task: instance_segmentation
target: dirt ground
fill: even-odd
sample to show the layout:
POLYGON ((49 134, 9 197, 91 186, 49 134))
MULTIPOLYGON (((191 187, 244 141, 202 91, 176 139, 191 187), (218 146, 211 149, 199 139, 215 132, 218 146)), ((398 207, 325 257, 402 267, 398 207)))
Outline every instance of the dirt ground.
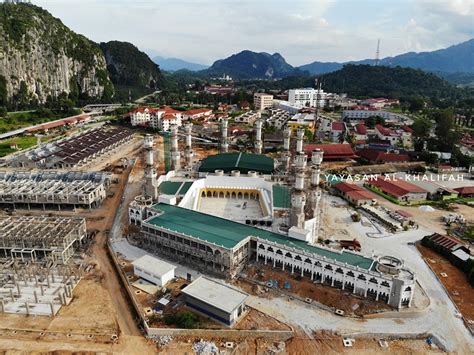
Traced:
MULTIPOLYGON (((443 216, 453 212, 437 209, 431 212, 425 212, 419 209, 419 206, 401 206, 393 203, 381 197, 377 198, 379 204, 389 208, 392 210, 402 210, 408 212, 413 215, 413 217, 417 224, 428 229, 442 234, 446 233, 446 226, 442 220, 443 216)), ((474 223, 474 208, 463 204, 453 204, 454 212, 462 214, 468 223, 474 223)))
MULTIPOLYGON (((417 243, 417 247, 420 252, 427 263, 432 269, 448 291, 450 296, 464 317, 468 320, 474 321, 474 289, 467 281, 466 275, 460 270, 452 264, 444 257, 438 254, 434 251, 417 243), (440 274, 444 273, 448 276, 444 277, 440 274)), ((470 326, 474 329, 474 324, 470 326)))
MULTIPOLYGON (((356 338, 351 348, 344 347, 342 337, 331 333, 325 334, 324 332, 313 335, 313 339, 310 338, 302 331, 285 342, 272 341, 264 338, 248 339, 244 339, 234 342, 234 348, 222 353, 240 355, 260 354, 303 355, 326 354, 378 354, 382 353, 391 354, 439 354, 443 352, 435 347, 428 345, 424 339, 409 339, 387 340, 387 348, 382 348, 378 341, 382 339, 366 338, 356 338)), ((185 338, 175 338, 167 345, 159 349, 159 352, 163 354, 192 354, 192 344, 199 339, 185 338)), ((225 339, 206 339, 206 341, 213 341, 222 351, 225 339)))
MULTIPOLYGON (((326 285, 316 284, 306 278, 302 278, 280 270, 273 269, 269 266, 259 264, 249 266, 246 272, 249 278, 254 279, 260 282, 266 282, 270 279, 278 281, 279 288, 282 289, 286 281, 289 283, 290 287, 287 291, 295 294, 303 298, 309 298, 329 307, 334 308, 341 309, 347 314, 361 316, 382 311, 388 311, 393 309, 384 302, 379 302, 355 296, 350 293, 326 285), (263 277, 257 274, 262 271, 264 272, 263 277), (355 305, 358 305, 356 310, 352 310, 355 305)), ((264 296, 261 292, 265 289, 241 280, 237 280, 239 287, 243 287, 247 292, 264 296)), ((278 291, 272 290, 266 294, 271 298, 273 293, 278 291)))
POLYGON ((289 354, 338 354, 342 353, 347 354, 377 354, 381 353, 394 354, 423 354, 442 353, 442 351, 434 347, 429 346, 424 339, 413 339, 387 340, 388 348, 382 348, 379 343, 380 339, 364 338, 356 338, 351 348, 344 347, 342 337, 330 333, 320 332, 313 335, 314 339, 309 339, 303 336, 296 336, 286 342, 286 352, 289 354))
MULTIPOLYGON (((96 236, 85 253, 84 258, 85 263, 94 265, 93 274, 80 282, 74 292, 76 298, 68 307, 63 307, 56 318, 37 317, 33 320, 24 316, 8 315, 4 318, 0 318, 0 328, 7 328, 12 329, 15 325, 25 331, 21 335, 22 342, 18 342, 19 334, 5 333, 0 333, 0 349, 28 351, 50 351, 124 353, 153 353, 157 350, 154 345, 147 342, 137 325, 128 299, 108 255, 106 246, 107 234, 111 227, 124 190, 125 184, 130 173, 131 167, 115 175, 119 180, 119 184, 112 184, 109 196, 98 209, 84 209, 56 211, 48 211, 49 215, 73 216, 86 218, 88 231, 96 231, 96 236), (112 333, 119 335, 118 343, 113 343, 109 340, 112 333), (38 336, 38 331, 51 331, 52 335, 46 332, 44 336, 38 336)), ((19 215, 44 215, 45 211, 39 210, 24 211, 20 210, 14 212, 19 215)), ((139 146, 116 156, 120 159, 125 153, 129 159, 140 151, 139 146)), ((111 163, 115 165, 120 163, 119 160, 111 163)))
POLYGON ((284 323, 255 309, 251 308, 247 315, 235 326, 235 329, 250 330, 258 329, 259 330, 274 330, 291 331, 292 329, 291 327, 284 323))

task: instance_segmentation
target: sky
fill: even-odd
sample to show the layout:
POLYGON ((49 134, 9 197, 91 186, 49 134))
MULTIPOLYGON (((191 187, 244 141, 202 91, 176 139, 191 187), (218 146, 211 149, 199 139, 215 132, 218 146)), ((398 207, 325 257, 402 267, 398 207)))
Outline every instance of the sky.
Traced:
POLYGON ((97 42, 115 40, 131 42, 150 55, 179 58, 204 64, 212 64, 215 60, 227 57, 245 49, 261 52, 279 53, 291 64, 295 66, 317 61, 344 61, 374 58, 378 39, 380 39, 380 58, 414 51, 430 51, 447 47, 474 38, 474 0, 218 0, 32 0, 33 3, 46 9, 73 30, 97 42))

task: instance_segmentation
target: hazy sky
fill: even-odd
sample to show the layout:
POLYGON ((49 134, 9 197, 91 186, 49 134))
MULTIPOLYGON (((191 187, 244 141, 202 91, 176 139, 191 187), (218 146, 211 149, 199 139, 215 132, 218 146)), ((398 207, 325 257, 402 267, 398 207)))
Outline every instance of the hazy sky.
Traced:
POLYGON ((446 47, 474 37, 474 0, 253 0, 134 0, 32 0, 33 3, 47 9, 73 30, 84 35, 97 42, 113 40, 128 41, 150 54, 157 54, 167 57, 176 57, 208 64, 244 49, 282 54, 291 65, 300 65, 315 61, 346 61, 375 57, 377 38, 381 40, 380 57, 391 56, 410 51, 427 51, 446 47))

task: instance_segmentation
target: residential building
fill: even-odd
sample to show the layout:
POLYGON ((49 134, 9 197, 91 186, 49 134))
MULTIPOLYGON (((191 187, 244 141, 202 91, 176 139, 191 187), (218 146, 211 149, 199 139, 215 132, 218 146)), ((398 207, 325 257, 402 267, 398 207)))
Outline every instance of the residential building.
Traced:
POLYGON ((131 125, 134 126, 147 126, 165 131, 169 131, 171 125, 182 126, 183 112, 181 111, 175 110, 169 107, 160 108, 160 109, 144 107, 140 107, 129 113, 131 125))
POLYGON ((262 111, 273 106, 273 95, 268 94, 264 93, 255 93, 254 96, 254 104, 255 110, 262 111))
POLYGON ((407 162, 410 160, 408 154, 390 153, 386 152, 368 148, 362 149, 357 151, 358 156, 367 160, 371 163, 375 164, 384 163, 403 162, 407 162))
POLYGON ((380 124, 376 124, 378 125, 375 125, 375 131, 376 135, 380 140, 389 142, 392 146, 395 145, 400 142, 400 136, 397 132, 390 128, 386 128, 380 124))
POLYGON ((332 122, 331 125, 331 138, 333 142, 339 142, 344 141, 344 136, 346 131, 346 127, 344 122, 332 122))
POLYGON ((261 113, 256 111, 249 111, 239 116, 235 117, 235 122, 238 123, 243 123, 251 125, 253 125, 255 121, 261 117, 261 113))
POLYGON ((213 118, 213 116, 212 109, 208 108, 196 108, 198 109, 193 109, 185 111, 183 114, 183 118, 186 120, 207 120, 213 118))

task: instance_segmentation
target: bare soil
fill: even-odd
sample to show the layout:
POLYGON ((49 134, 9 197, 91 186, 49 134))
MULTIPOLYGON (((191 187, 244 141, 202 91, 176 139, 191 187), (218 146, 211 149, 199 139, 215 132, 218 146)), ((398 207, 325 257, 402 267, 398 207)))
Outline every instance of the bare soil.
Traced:
POLYGON ((468 283, 466 275, 449 261, 449 260, 430 249, 417 242, 417 247, 426 262, 436 274, 439 280, 447 290, 450 296, 466 320, 474 321, 474 288, 468 283), (440 274, 446 274, 444 276, 440 274))
MULTIPOLYGON (((345 291, 325 285, 320 284, 316 284, 307 278, 302 278, 298 275, 294 274, 292 276, 289 272, 273 269, 267 265, 253 265, 248 267, 246 272, 249 278, 261 282, 266 282, 271 279, 278 281, 278 286, 280 290, 284 289, 285 282, 289 283, 289 289, 285 290, 306 299, 307 298, 318 302, 329 307, 343 310, 347 314, 361 316, 378 312, 392 310, 394 309, 385 303, 359 297, 345 291), (262 271, 265 273, 261 276, 262 271)), ((266 296, 262 292, 264 288, 238 280, 239 287, 243 287, 246 291, 255 295, 266 296)), ((271 292, 278 292, 274 295, 280 296, 280 292, 273 290, 267 293, 268 297, 273 297, 271 292)))

